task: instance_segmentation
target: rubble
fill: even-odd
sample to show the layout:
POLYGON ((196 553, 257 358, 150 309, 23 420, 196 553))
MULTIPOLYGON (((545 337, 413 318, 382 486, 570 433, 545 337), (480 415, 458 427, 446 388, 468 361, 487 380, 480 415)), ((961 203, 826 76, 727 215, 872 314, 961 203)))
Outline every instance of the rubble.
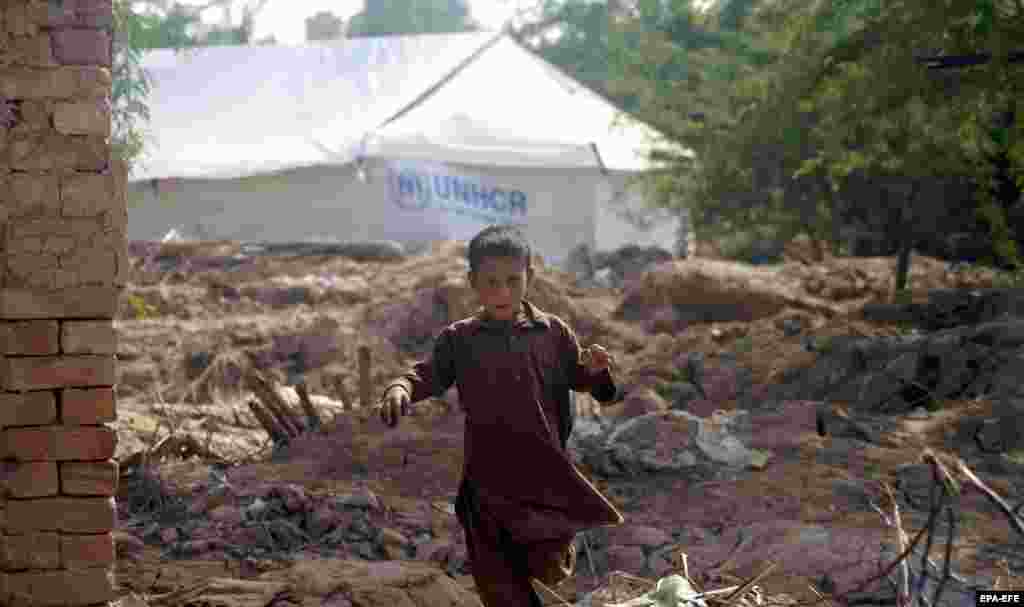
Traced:
MULTIPOLYGON (((615 353, 621 401, 603 408, 581 395, 569 451, 578 467, 620 507, 628 524, 580 534, 578 574, 556 592, 572 603, 597 605, 628 572, 630 594, 607 602, 637 598, 680 571, 679 553, 687 553, 695 589, 732 587, 760 571, 766 557, 782 554, 785 567, 762 581, 765 604, 785 604, 785 594, 812 600, 803 581, 836 569, 838 592, 878 564, 878 545, 893 536, 878 520, 878 479, 892 480, 912 524, 921 525, 923 476, 900 465, 915 461, 918 446, 934 444, 970 460, 1014 504, 1024 497, 1008 480, 1024 472, 1018 462, 1020 414, 1018 320, 985 312, 976 324, 920 332, 863 319, 861 308, 885 299, 893 260, 827 259, 753 267, 708 259, 668 260, 636 254, 593 271, 615 285, 593 284, 541 264, 529 298, 573 324, 583 344, 601 343, 615 353)), ((311 604, 474 604, 465 544, 451 507, 461 468, 461 433, 465 419, 455 392, 418 404, 397 429, 387 430, 367 407, 384 383, 425 353, 438 329, 475 309, 462 243, 445 243, 363 263, 319 247, 259 252, 236 243, 130 243, 133 271, 119 319, 118 458, 121 462, 119 564, 127 589, 148 587, 156 570, 167 571, 155 592, 193 592, 182 596, 240 606, 278 594, 311 604), (299 425, 277 449, 247 402, 261 399, 246 378, 256 371, 265 376, 299 425)), ((1007 544, 1005 524, 976 492, 956 504, 975 518, 956 560, 966 575, 990 571, 1007 544)), ((950 273, 930 260, 915 258, 911 279, 916 304, 934 290, 986 286, 982 273, 950 273)), ((987 303, 970 309, 1008 310, 987 303)))

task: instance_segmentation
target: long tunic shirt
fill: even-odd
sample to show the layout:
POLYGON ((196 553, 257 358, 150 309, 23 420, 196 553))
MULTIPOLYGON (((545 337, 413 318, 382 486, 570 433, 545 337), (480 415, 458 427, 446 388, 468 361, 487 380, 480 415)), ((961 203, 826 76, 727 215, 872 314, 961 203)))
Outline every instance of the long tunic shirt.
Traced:
POLYGON ((564 449, 573 424, 569 390, 590 392, 600 403, 614 400, 616 389, 610 370, 591 375, 582 364, 580 347, 574 332, 564 321, 524 300, 518 319, 508 322, 489 320, 479 315, 448 325, 437 338, 431 359, 418 363, 387 387, 401 386, 409 392, 411 402, 443 395, 453 384, 457 386, 460 404, 466 413, 463 482, 460 494, 470 485, 479 504, 501 522, 515 540, 526 543, 566 537, 587 528, 623 523, 621 514, 575 467, 564 449))

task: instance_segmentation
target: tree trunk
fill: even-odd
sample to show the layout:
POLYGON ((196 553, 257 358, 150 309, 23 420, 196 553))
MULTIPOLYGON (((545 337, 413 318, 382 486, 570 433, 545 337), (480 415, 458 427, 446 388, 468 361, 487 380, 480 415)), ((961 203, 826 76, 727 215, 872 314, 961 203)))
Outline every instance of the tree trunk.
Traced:
POLYGON ((910 262, 911 254, 916 240, 909 234, 904 237, 898 252, 895 279, 895 291, 894 296, 898 296, 907 286, 910 262))
POLYGON ((911 187, 911 191, 903 208, 902 217, 902 231, 900 235, 900 247, 897 258, 895 281, 894 298, 898 298, 901 292, 907 288, 912 250, 917 243, 917 231, 914 222, 914 207, 921 185, 920 180, 914 180, 911 187))

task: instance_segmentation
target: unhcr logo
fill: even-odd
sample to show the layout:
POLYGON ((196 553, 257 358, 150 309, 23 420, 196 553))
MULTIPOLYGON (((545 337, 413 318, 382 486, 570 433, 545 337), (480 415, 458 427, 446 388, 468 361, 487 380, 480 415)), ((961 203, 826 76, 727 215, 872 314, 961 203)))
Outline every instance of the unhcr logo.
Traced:
POLYGON ((405 169, 391 171, 391 187, 396 205, 407 210, 423 210, 433 207, 449 210, 458 210, 462 208, 479 212, 509 216, 525 217, 527 213, 527 195, 522 191, 487 187, 474 180, 447 174, 431 174, 405 169))

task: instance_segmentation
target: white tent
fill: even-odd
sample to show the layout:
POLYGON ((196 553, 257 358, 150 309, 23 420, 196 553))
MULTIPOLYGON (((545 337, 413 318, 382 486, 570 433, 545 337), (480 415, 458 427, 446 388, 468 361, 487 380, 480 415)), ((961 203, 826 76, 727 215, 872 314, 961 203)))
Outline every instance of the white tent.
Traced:
POLYGON ((655 212, 646 226, 630 223, 623 212, 642 209, 640 188, 629 185, 631 177, 647 169, 646 154, 658 135, 644 125, 624 118, 613 106, 502 34, 482 33, 365 38, 302 46, 222 46, 183 51, 158 50, 145 54, 143 64, 152 77, 148 152, 131 175, 128 237, 155 240, 173 228, 196 237, 253 241, 366 240, 423 241, 448 238, 467 239, 488 223, 521 224, 541 254, 556 264, 580 242, 605 251, 629 243, 674 248, 678 218, 655 212))

